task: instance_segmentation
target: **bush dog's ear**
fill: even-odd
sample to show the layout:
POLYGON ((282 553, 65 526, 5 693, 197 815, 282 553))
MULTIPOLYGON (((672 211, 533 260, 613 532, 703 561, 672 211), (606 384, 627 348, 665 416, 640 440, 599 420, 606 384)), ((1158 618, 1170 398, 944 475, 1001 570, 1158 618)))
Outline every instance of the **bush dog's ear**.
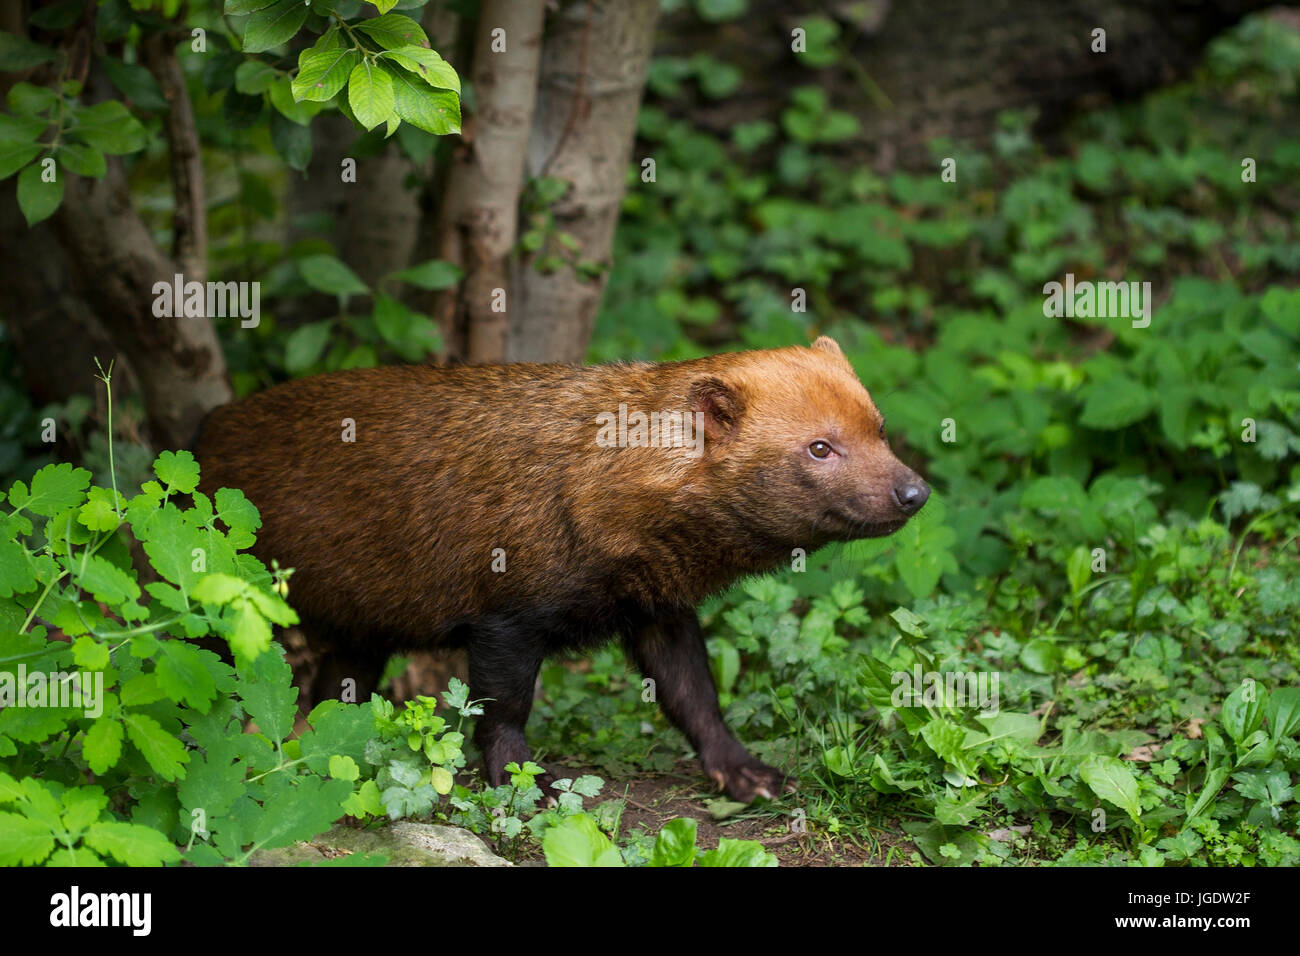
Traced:
POLYGON ((718 378, 706 377, 692 381, 688 395, 689 406, 693 413, 703 413, 705 433, 710 440, 718 441, 723 440, 734 434, 744 410, 742 400, 736 391, 718 378))
POLYGON ((822 335, 813 342, 811 347, 828 353, 840 359, 846 359, 839 345, 832 338, 822 335))

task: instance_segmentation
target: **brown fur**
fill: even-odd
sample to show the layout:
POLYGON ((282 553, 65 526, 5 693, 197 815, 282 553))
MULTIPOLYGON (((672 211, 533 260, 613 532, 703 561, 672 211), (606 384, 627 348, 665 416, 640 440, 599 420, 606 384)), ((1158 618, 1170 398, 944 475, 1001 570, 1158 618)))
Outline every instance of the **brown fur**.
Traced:
POLYGON ((366 693, 388 653, 408 647, 469 646, 472 695, 494 697, 477 736, 494 783, 506 761, 528 755, 521 733, 537 668, 547 653, 622 636, 644 671, 654 669, 662 704, 699 750, 707 770, 736 797, 773 792, 780 783, 737 745, 706 705, 686 698, 706 693, 707 663, 694 614, 696 603, 742 576, 789 562, 792 550, 892 532, 906 521, 893 489, 925 484, 895 458, 881 436, 881 416, 835 343, 823 337, 813 347, 730 353, 682 363, 569 366, 394 367, 330 373, 284 384, 211 413, 198 444, 205 493, 226 486, 242 489, 264 518, 255 554, 295 568, 290 597, 310 638, 333 653, 326 682, 353 675, 366 693), (621 402, 631 411, 700 411, 705 417, 704 454, 691 458, 681 448, 599 447, 597 414, 617 412, 621 402), (826 440, 841 454, 818 461, 807 450, 814 440, 826 440), (341 441, 344 418, 356 422, 356 442, 341 441), (494 548, 505 551, 505 573, 493 572, 494 548))

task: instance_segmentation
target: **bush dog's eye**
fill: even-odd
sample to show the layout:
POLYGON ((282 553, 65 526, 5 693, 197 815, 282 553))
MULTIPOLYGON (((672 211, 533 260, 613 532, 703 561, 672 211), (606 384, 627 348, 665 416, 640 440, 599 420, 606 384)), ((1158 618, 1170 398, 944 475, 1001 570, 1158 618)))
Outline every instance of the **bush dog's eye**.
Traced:
POLYGON ((879 436, 881 440, 885 440, 886 436, 886 430, 884 421, 882 421, 880 427, 879 432, 879 436))
POLYGON ((809 445, 808 451, 810 455, 817 459, 825 459, 831 454, 832 450, 831 446, 825 441, 818 440, 809 445))

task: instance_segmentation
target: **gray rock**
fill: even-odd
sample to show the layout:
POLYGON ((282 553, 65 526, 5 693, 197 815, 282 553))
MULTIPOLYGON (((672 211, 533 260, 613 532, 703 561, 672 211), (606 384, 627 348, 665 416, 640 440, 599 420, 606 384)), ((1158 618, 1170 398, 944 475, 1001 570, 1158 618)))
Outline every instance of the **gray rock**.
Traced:
POLYGON ((249 861, 252 866, 288 866, 306 863, 319 863, 357 853, 380 853, 388 857, 387 866, 512 866, 509 862, 491 852, 479 838, 469 831, 449 826, 406 822, 399 822, 370 830, 362 830, 338 826, 306 843, 300 843, 290 847, 255 853, 249 861))

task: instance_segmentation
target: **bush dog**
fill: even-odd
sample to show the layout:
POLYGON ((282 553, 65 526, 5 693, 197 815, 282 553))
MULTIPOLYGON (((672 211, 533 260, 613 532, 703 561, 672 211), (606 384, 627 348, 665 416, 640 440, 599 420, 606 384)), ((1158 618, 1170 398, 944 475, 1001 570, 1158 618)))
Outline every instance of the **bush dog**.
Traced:
POLYGON ((530 758, 524 731, 540 666, 546 656, 619 637, 672 723, 685 734, 710 778, 740 802, 779 794, 788 783, 785 774, 754 759, 724 725, 695 607, 742 576, 764 573, 831 542, 892 534, 925 504, 930 488, 890 452, 881 415, 835 341, 822 336, 810 347, 737 352, 680 362, 600 365, 405 366, 333 372, 285 383, 210 413, 197 444, 204 489, 242 488, 264 520, 253 553, 295 568, 290 596, 310 643, 325 655, 311 692, 314 700, 339 695, 344 678, 354 679, 359 701, 369 697, 390 654, 410 648, 466 647, 472 697, 488 699, 474 735, 492 786, 506 782, 505 764, 530 758))

